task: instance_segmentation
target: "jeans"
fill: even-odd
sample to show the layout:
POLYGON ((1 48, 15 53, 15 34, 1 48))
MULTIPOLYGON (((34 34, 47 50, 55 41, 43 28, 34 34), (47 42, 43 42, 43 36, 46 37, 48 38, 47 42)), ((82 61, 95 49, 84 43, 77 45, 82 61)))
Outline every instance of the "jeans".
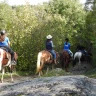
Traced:
POLYGON ((54 50, 50 50, 50 51, 52 54, 54 59, 56 59, 56 54, 54 50))
POLYGON ((73 57, 73 54, 71 50, 65 50, 71 55, 69 56, 73 57))

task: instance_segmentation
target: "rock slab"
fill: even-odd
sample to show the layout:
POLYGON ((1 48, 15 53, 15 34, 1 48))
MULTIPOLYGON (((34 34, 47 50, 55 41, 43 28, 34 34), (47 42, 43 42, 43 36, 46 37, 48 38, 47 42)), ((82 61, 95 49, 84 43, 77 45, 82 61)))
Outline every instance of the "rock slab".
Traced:
POLYGON ((46 77, 36 78, 32 79, 19 82, 14 83, 12 84, 8 84, 0 87, 0 96, 96 96, 96 79, 89 78, 85 76, 81 75, 76 75, 74 76, 62 76, 50 77, 46 77))

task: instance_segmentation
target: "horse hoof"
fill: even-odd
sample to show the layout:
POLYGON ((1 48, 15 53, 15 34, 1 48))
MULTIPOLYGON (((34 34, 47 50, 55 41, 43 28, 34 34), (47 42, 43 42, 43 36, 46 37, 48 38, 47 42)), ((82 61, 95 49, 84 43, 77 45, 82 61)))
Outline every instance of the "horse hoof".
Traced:
POLYGON ((14 83, 14 81, 11 81, 11 83, 14 83))
POLYGON ((3 82, 2 78, 1 80, 0 80, 2 84, 3 82))
POLYGON ((66 72, 70 72, 67 70, 66 68, 66 72))

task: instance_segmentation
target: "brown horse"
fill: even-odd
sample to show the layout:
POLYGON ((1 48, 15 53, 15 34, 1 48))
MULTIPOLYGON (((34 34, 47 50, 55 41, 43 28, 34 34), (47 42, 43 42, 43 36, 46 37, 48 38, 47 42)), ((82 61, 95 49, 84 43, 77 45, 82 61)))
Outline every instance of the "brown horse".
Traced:
MULTIPOLYGON (((54 65, 54 62, 52 54, 48 51, 46 50, 42 50, 44 51, 40 51, 38 54, 37 61, 37 70, 36 75, 38 72, 40 77, 43 73, 42 72, 42 70, 45 64, 52 65, 54 65)), ((58 63, 58 59, 59 55, 56 51, 56 59, 58 63)), ((48 71, 48 66, 47 68, 47 73, 48 71)))
MULTIPOLYGON (((0 72, 2 69, 2 74, 1 81, 3 84, 3 78, 5 71, 5 67, 9 67, 11 72, 10 75, 11 73, 11 80, 13 83, 12 71, 15 65, 12 65, 11 62, 11 57, 10 53, 9 53, 4 50, 0 48, 0 72)), ((16 62, 18 57, 15 51, 14 53, 14 60, 15 58, 16 62)))
POLYGON ((66 68, 65 69, 65 71, 68 72, 68 69, 70 61, 70 56, 68 52, 64 50, 63 49, 60 53, 60 61, 62 69, 66 68))

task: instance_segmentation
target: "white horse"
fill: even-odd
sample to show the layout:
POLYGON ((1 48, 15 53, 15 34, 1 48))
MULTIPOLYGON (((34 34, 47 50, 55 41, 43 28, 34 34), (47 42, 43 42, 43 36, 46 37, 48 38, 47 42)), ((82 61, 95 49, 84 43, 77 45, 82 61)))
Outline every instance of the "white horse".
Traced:
POLYGON ((73 66, 75 66, 78 61, 78 65, 82 64, 81 63, 81 59, 83 55, 84 54, 80 51, 76 52, 74 55, 74 56, 73 60, 74 58, 73 62, 73 66))
MULTIPOLYGON (((11 64, 11 54, 0 48, 0 71, 2 71, 1 83, 2 82, 3 84, 3 79, 5 71, 5 67, 9 67, 11 72, 10 71, 11 76, 11 80, 13 83, 12 70, 14 67, 15 66, 11 64)), ((16 61, 18 57, 15 51, 14 53, 14 58, 16 61)))

